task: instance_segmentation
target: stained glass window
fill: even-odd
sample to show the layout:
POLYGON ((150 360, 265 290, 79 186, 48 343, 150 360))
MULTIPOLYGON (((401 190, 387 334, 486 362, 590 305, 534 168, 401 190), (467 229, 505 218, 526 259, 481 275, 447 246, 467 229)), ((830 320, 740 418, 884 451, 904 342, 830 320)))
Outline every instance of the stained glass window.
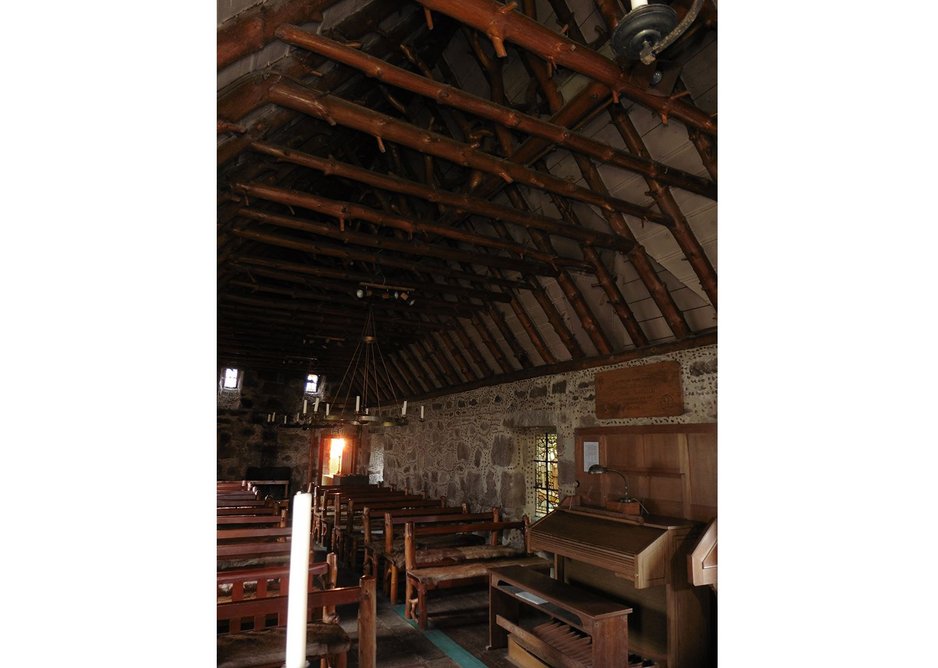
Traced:
POLYGON ((541 517, 547 514, 557 507, 559 500, 558 465, 557 460, 557 433, 545 433, 537 437, 534 460, 535 474, 534 488, 535 492, 535 517, 541 517))

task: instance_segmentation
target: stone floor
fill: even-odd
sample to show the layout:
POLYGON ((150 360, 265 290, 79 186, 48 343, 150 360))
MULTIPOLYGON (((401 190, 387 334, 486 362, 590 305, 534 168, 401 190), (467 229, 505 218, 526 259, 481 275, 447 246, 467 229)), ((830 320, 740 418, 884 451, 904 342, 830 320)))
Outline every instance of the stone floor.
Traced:
MULTIPOLYGON (((430 625, 424 633, 408 620, 403 619, 403 605, 392 606, 379 588, 377 600, 376 634, 377 638, 377 665, 381 668, 511 668, 506 649, 485 650, 488 640, 488 591, 481 588, 457 589, 435 592, 429 603, 430 625)), ((358 668, 355 640, 357 636, 355 610, 343 611, 340 607, 339 612, 343 627, 353 639, 353 648, 349 655, 348 668, 358 668)), ((340 568, 340 585, 357 583, 357 575, 346 572, 344 576, 340 568)), ((317 560, 325 558, 317 554, 317 560)))
MULTIPOLYGON (((384 668, 436 668, 467 667, 507 668, 513 665, 508 662, 506 650, 485 650, 488 639, 488 600, 486 591, 451 591, 439 592, 430 605, 431 621, 426 633, 402 617, 402 606, 392 606, 382 594, 378 594, 376 631, 377 641, 377 666, 384 668)), ((346 615, 339 609, 342 625, 355 641, 356 637, 356 623, 353 609, 346 615)), ((353 650, 349 657, 349 668, 358 666, 353 643, 353 650)))

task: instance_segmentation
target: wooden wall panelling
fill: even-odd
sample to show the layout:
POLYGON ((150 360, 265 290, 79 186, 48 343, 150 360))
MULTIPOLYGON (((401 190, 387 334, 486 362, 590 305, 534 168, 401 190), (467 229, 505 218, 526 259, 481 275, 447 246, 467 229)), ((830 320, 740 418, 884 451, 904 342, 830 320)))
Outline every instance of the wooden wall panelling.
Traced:
POLYGON ((611 426, 578 429, 576 435, 576 475, 581 504, 602 506, 605 500, 617 498, 625 491, 623 481, 616 474, 590 475, 583 470, 583 441, 599 441, 600 464, 619 470, 628 478, 630 495, 640 499, 650 513, 707 522, 716 516, 716 423, 689 424, 611 426))
POLYGON ((716 433, 694 433, 687 435, 688 443, 688 457, 694 464, 689 477, 689 498, 692 500, 689 517, 699 521, 708 522, 717 516, 717 456, 716 433))

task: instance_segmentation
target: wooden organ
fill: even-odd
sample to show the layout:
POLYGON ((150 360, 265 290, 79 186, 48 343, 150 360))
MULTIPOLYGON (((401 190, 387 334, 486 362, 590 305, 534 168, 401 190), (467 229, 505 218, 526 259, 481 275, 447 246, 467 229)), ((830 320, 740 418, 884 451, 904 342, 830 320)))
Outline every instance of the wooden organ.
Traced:
POLYGON ((690 520, 657 516, 635 517, 587 506, 572 505, 554 511, 532 525, 530 533, 531 550, 551 553, 554 558, 554 575, 557 581, 587 592, 592 592, 631 608, 628 618, 628 653, 642 657, 646 664, 664 668, 703 668, 712 664, 709 592, 694 587, 688 580, 687 558, 694 548, 703 528, 701 524, 690 520))

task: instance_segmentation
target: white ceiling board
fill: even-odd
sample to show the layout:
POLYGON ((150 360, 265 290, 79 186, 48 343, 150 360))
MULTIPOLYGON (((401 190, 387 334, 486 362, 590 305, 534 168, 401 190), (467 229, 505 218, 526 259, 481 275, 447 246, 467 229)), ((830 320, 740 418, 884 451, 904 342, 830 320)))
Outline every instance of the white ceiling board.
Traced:
POLYGON ((587 43, 595 41, 599 36, 608 32, 608 29, 601 15, 598 10, 593 10, 586 19, 579 24, 580 29, 587 43))
POLYGON ((694 235, 702 245, 717 240, 717 207, 715 204, 711 207, 699 210, 686 218, 694 233, 694 235))
POLYGON ((699 279, 669 230, 659 225, 646 225, 644 229, 636 233, 636 237, 645 249, 647 255, 658 265, 664 268, 677 283, 668 287, 675 287, 679 285, 689 288, 702 299, 706 299, 705 294, 700 284, 699 279))
POLYGON ((250 8, 262 4, 261 0, 217 0, 217 11, 218 25, 221 26, 224 22, 250 8))
POLYGON ((592 0, 566 0, 566 5, 574 15, 574 19, 578 26, 580 24, 595 10, 595 6, 592 0))
POLYGON ((267 68, 286 57, 291 47, 275 39, 261 50, 237 61, 219 72, 217 77, 218 88, 222 89, 245 74, 267 68))
POLYGON ((509 50, 509 55, 506 62, 503 62, 503 77, 505 84, 505 88, 506 96, 510 104, 522 104, 525 99, 525 94, 528 82, 530 78, 516 50, 509 50))
POLYGON ((520 364, 517 360, 511 347, 504 338, 491 316, 481 310, 478 314, 480 320, 483 322, 490 337, 496 346, 502 353, 504 359, 510 370, 517 370, 521 368, 520 364))
POLYGON ((323 16, 323 26, 330 27, 338 23, 344 19, 368 5, 373 0, 343 0, 326 9, 322 12, 323 16))
POLYGON ((531 363, 535 365, 540 364, 541 358, 525 332, 523 327, 515 315, 513 309, 510 304, 495 303, 495 307, 504 317, 505 323, 509 330, 515 334, 515 339, 524 351, 531 363))
POLYGON ((708 210, 718 206, 715 201, 697 194, 686 191, 682 189, 674 188, 671 191, 672 195, 685 217, 690 217, 700 212, 708 210))
POLYGON ((690 329, 695 332, 711 329, 717 327, 717 318, 716 313, 710 305, 690 309, 684 312, 685 319, 690 329))
POLYGON ((598 352, 572 306, 568 301, 562 289, 556 280, 550 279, 541 281, 544 286, 551 301, 555 306, 560 314, 563 321, 581 348, 587 356, 595 356, 598 352))
POLYGON ((659 114, 646 108, 631 104, 628 110, 629 117, 639 134, 643 137, 654 129, 662 124, 661 119, 659 114))
POLYGON ((703 177, 710 181, 709 173, 704 166, 697 148, 689 141, 676 151, 668 156, 667 161, 667 165, 672 168, 686 172, 694 175, 703 177))
POLYGON ((648 132, 643 134, 643 141, 653 160, 668 162, 668 157, 679 152, 686 145, 690 145, 686 126, 671 118, 666 126, 660 123, 648 132))
POLYGON ((571 207, 583 227, 593 230, 609 234, 613 234, 612 228, 602 213, 597 208, 587 204, 579 202, 571 202, 571 207))

